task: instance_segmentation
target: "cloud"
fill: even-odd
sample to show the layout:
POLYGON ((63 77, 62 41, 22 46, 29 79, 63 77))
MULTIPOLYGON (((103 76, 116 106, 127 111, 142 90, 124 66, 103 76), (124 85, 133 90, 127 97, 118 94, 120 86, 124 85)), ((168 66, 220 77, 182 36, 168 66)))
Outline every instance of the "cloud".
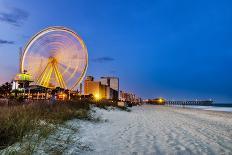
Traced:
POLYGON ((0 45, 3 44, 14 44, 14 41, 12 41, 4 40, 0 39, 0 45))
POLYGON ((21 26, 24 21, 27 20, 27 19, 29 15, 27 12, 18 8, 13 8, 8 11, 10 12, 0 12, 0 21, 1 21, 5 22, 14 26, 21 26))
POLYGON ((111 57, 101 57, 93 59, 93 61, 99 63, 103 63, 108 62, 116 60, 115 59, 111 57))

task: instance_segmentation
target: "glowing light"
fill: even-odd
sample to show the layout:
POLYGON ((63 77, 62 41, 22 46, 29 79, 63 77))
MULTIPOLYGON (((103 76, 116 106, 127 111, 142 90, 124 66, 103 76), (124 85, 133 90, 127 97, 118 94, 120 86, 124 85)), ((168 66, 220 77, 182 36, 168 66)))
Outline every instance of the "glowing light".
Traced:
POLYGON ((164 103, 164 99, 160 98, 159 97, 158 102, 159 104, 163 104, 164 103))
POLYGON ((31 79, 32 79, 30 74, 26 74, 20 73, 21 74, 17 74, 15 78, 15 80, 27 81, 31 81, 31 79))
POLYGON ((96 93, 95 95, 94 93, 94 96, 96 100, 100 100, 101 98, 99 94, 100 93, 96 93))
POLYGON ((67 96, 65 93, 61 93, 57 95, 59 97, 57 98, 63 100, 68 97, 67 96))

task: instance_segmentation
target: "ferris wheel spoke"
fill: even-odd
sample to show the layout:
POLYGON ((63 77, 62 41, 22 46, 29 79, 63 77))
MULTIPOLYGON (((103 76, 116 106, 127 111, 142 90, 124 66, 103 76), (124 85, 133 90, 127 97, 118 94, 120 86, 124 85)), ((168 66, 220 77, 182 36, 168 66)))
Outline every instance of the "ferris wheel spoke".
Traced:
POLYGON ((78 70, 77 71, 78 65, 74 65, 77 67, 75 68, 68 66, 66 66, 60 63, 59 62, 59 66, 61 66, 64 70, 63 74, 64 73, 68 73, 70 78, 71 75, 72 77, 72 74, 77 72, 78 70))
POLYGON ((75 69, 77 65, 79 65, 81 63, 86 63, 86 59, 72 59, 74 60, 70 59, 68 60, 63 60, 59 61, 59 65, 60 64, 64 66, 68 66, 69 64, 70 68, 75 69))
POLYGON ((58 62, 58 66, 61 70, 61 72, 64 76, 66 73, 68 77, 69 76, 71 75, 70 70, 70 69, 63 65, 59 63, 58 62))
POLYGON ((61 64, 58 64, 61 69, 62 67, 62 72, 61 72, 63 76, 67 77, 65 78, 66 80, 65 79, 66 83, 70 83, 68 82, 73 78, 75 78, 73 77, 77 74, 74 69, 67 67, 61 64))

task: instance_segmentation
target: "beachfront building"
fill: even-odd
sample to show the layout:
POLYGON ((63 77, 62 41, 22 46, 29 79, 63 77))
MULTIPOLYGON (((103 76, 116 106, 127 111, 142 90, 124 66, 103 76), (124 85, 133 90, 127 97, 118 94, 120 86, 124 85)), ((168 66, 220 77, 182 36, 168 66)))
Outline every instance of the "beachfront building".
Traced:
POLYGON ((108 81, 100 81, 102 80, 98 81, 94 81, 94 77, 90 76, 87 76, 86 80, 84 82, 84 95, 90 95, 92 94, 95 98, 96 99, 105 99, 114 100, 118 100, 118 92, 110 87, 110 83, 109 86, 106 82, 108 81))
POLYGON ((129 93, 124 91, 120 91, 119 96, 119 100, 124 102, 128 102, 136 104, 138 104, 142 103, 142 99, 133 93, 129 93))
POLYGON ((101 77, 100 80, 101 84, 108 86, 110 89, 109 88, 110 99, 118 100, 119 96, 119 78, 117 77, 101 77))
POLYGON ((105 89, 106 89, 102 84, 101 86, 101 82, 97 81, 94 81, 94 77, 90 76, 87 76, 86 80, 84 82, 84 95, 88 95, 92 94, 96 99, 99 99, 106 98, 106 94, 105 89))
POLYGON ((101 77, 100 80, 103 85, 105 85, 109 86, 113 89, 117 91, 119 91, 119 78, 117 77, 101 77))

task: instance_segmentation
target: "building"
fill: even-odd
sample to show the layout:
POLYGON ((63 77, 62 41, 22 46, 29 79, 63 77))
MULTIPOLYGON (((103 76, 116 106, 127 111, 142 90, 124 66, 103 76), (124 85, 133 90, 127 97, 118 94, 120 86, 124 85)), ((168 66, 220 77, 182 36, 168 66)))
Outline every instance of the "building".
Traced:
POLYGON ((103 85, 111 86, 109 87, 119 92, 119 78, 117 77, 101 77, 100 80, 103 85))
POLYGON ((18 73, 20 74, 16 74, 15 78, 13 79, 12 90, 16 90, 20 89, 19 90, 27 88, 32 81, 33 83, 32 78, 33 77, 29 74, 23 73, 18 73))
POLYGON ((94 81, 94 78, 92 76, 88 76, 84 82, 84 93, 85 95, 89 95, 91 94, 97 99, 106 98, 106 94, 105 89, 107 89, 103 86, 102 86, 100 81, 94 81))
POLYGON ((134 94, 133 93, 129 93, 122 91, 120 91, 120 93, 119 97, 120 101, 127 102, 134 104, 141 104, 142 103, 142 99, 134 94))
POLYGON ((118 100, 119 98, 119 78, 117 77, 101 77, 100 80, 101 84, 104 85, 108 86, 110 89, 108 91, 109 99, 118 100))
POLYGON ((108 99, 109 97, 109 87, 105 85, 102 85, 100 81, 94 81, 94 78, 91 76, 87 76, 86 80, 84 82, 84 95, 88 95, 92 94, 96 99, 108 99))
POLYGON ((92 94, 96 99, 103 99, 118 100, 118 92, 119 86, 118 82, 119 82, 118 78, 111 78, 113 77, 107 78, 103 77, 99 80, 101 81, 94 81, 94 77, 90 76, 87 76, 85 81, 84 82, 84 95, 88 95, 92 94))

